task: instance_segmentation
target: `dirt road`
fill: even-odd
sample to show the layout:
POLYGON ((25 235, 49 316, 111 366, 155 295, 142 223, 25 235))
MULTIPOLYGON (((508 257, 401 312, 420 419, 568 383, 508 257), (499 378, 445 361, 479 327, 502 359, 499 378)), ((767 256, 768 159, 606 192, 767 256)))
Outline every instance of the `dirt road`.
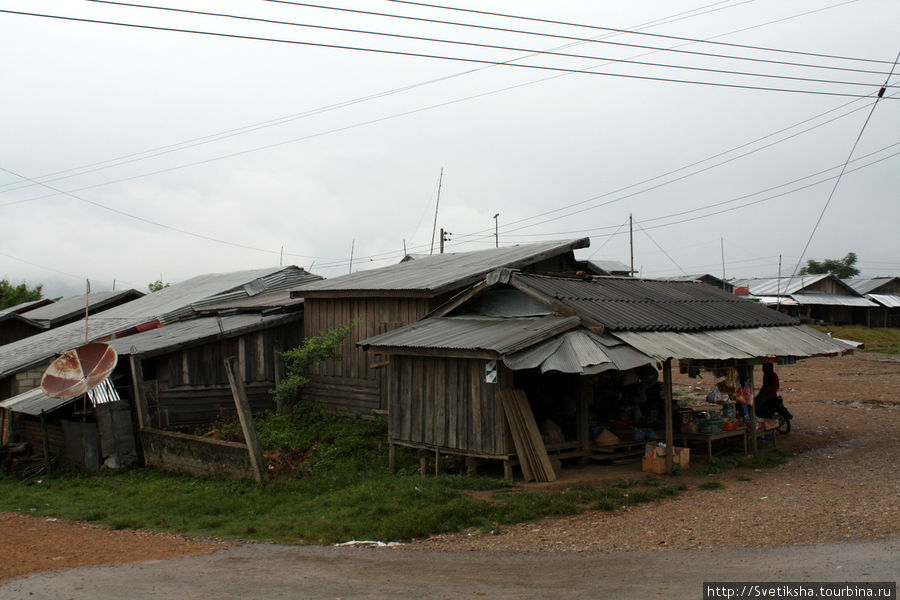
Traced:
POLYGON ((101 568, 85 568, 19 579, 0 587, 0 600, 61 600, 181 600, 214 598, 218 600, 377 599, 454 599, 465 598, 519 599, 542 598, 638 599, 642 598, 699 599, 704 581, 894 581, 899 568, 900 540, 753 550, 591 553, 399 552, 393 549, 352 549, 247 545, 201 556, 101 568))

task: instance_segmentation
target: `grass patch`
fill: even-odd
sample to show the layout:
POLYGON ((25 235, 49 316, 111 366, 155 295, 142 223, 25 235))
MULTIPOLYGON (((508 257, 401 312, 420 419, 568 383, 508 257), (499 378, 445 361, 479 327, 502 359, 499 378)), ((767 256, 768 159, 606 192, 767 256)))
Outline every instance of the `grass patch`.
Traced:
MULTIPOLYGON (((398 474, 389 474, 383 442, 386 436, 385 423, 323 413, 294 418, 271 414, 259 419, 259 436, 266 450, 289 453, 300 461, 298 468, 260 487, 248 482, 205 479, 139 468, 99 477, 60 472, 25 484, 15 479, 0 479, 0 511, 20 511, 37 515, 98 522, 117 528, 144 528, 196 535, 289 543, 328 543, 357 539, 402 540, 472 528, 488 531, 500 525, 574 514, 588 510, 607 510, 671 497, 688 488, 683 485, 666 485, 655 479, 631 480, 601 487, 586 485, 551 491, 519 491, 500 479, 454 475, 421 478, 416 472, 416 458, 412 452, 397 452, 398 474)), ((218 424, 217 431, 223 436, 228 424, 218 424)))
POLYGON ((752 481, 753 479, 750 475, 740 474, 735 478, 739 481, 746 482, 752 481))
POLYGON ((720 481, 712 480, 702 482, 698 485, 698 489, 705 490, 710 490, 721 489, 725 488, 724 483, 723 485, 720 481))
POLYGON ((835 337, 864 343, 866 351, 890 354, 900 354, 900 328, 872 328, 861 326, 828 326, 810 325, 821 332, 829 332, 835 337))
POLYGON ((771 468, 785 463, 791 454, 781 450, 774 450, 774 451, 751 456, 735 454, 722 457, 714 457, 702 471, 705 474, 715 474, 734 469, 762 469, 771 468))

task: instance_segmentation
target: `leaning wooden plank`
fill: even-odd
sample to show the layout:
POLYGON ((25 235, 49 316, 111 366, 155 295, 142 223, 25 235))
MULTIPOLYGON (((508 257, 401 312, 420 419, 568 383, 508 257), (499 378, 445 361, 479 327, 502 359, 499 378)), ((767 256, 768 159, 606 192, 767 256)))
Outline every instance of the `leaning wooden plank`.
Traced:
POLYGON ((515 390, 519 411, 524 422, 530 447, 533 454, 533 464, 538 466, 535 470, 536 478, 540 481, 554 481, 557 479, 556 474, 548 455, 525 392, 521 390, 515 390))
POLYGON ((524 479, 531 482, 535 479, 531 468, 531 462, 530 457, 526 452, 524 431, 516 410, 516 398, 513 390, 501 390, 501 401, 510 429, 519 460, 524 479))

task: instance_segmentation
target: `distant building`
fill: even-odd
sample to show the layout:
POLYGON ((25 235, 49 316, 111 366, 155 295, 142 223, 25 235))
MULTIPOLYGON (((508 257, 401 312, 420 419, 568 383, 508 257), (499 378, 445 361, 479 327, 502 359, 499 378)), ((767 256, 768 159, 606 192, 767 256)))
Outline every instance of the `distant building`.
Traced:
POLYGON ((842 280, 831 274, 819 274, 793 277, 737 279, 731 281, 736 294, 744 295, 765 305, 799 317, 802 321, 837 325, 848 324, 865 324, 868 319, 868 310, 879 306, 852 288, 846 280, 842 280))
POLYGON ((900 326, 900 277, 890 276, 891 277, 854 278, 845 280, 849 285, 866 298, 878 304, 880 308, 869 310, 868 326, 881 326, 896 327, 900 326))

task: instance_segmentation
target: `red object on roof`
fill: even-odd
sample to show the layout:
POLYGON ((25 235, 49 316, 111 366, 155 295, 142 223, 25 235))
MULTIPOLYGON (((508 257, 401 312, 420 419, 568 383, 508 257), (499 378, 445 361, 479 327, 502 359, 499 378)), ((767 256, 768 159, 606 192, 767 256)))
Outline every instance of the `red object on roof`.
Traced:
POLYGON ((64 353, 47 368, 41 380, 41 387, 46 394, 58 398, 68 398, 83 394, 106 379, 115 367, 117 363, 117 354, 111 346, 103 343, 90 343, 64 353))

